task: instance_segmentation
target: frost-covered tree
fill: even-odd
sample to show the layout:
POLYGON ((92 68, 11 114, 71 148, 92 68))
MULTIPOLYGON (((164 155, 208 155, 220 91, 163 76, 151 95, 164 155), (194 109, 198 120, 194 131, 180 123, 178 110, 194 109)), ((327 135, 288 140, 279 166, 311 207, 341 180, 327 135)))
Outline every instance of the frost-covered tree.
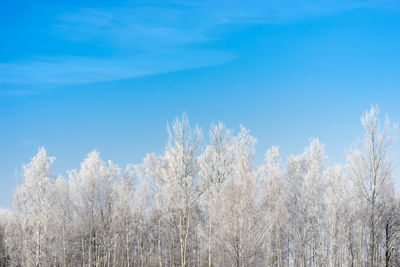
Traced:
POLYGON ((9 265, 10 263, 10 258, 6 243, 6 229, 9 222, 9 219, 10 215, 8 211, 4 209, 0 209, 0 267, 5 267, 9 265))
POLYGON ((113 210, 111 231, 113 234, 112 240, 113 246, 112 266, 131 266, 131 251, 133 231, 134 216, 133 211, 134 199, 134 195, 133 166, 128 165, 122 178, 116 186, 115 191, 116 196, 115 203, 115 207, 113 210))
POLYGON ((153 231, 156 237, 158 265, 162 267, 164 262, 163 259, 162 240, 165 233, 163 230, 165 223, 165 218, 163 213, 166 209, 165 202, 164 179, 163 174, 165 167, 165 162, 163 158, 152 153, 153 154, 147 154, 142 163, 135 166, 136 171, 137 175, 141 178, 143 184, 142 185, 147 187, 148 191, 151 195, 154 201, 150 202, 155 222, 153 229, 153 231))
POLYGON ((73 241, 73 230, 72 226, 73 207, 71 206, 70 191, 69 185, 67 181, 62 177, 58 177, 55 181, 54 186, 54 196, 52 202, 51 210, 50 210, 52 214, 51 218, 52 222, 51 226, 52 240, 51 244, 47 244, 48 246, 52 246, 53 254, 56 259, 57 263, 61 266, 69 266, 71 263, 73 255, 73 250, 74 246, 73 241))
POLYGON ((322 219, 324 215, 324 200, 326 184, 324 174, 327 158, 324 147, 319 141, 318 139, 312 139, 309 147, 306 151, 307 164, 308 164, 306 173, 304 179, 306 207, 308 210, 308 219, 310 235, 310 241, 311 253, 310 258, 311 266, 318 266, 325 263, 322 256, 323 246, 323 241, 320 234, 324 227, 322 219))
POLYGON ((180 252, 180 266, 187 266, 187 252, 189 233, 196 223, 193 219, 193 214, 198 199, 202 192, 198 173, 199 169, 198 156, 200 152, 200 146, 202 139, 202 133, 198 126, 192 128, 185 113, 180 119, 176 119, 172 125, 168 127, 168 133, 169 137, 164 157, 166 167, 163 170, 163 176, 165 179, 165 185, 166 199, 168 203, 169 212, 178 241, 180 252))
POLYGON ((41 147, 35 157, 34 156, 29 164, 23 166, 23 183, 17 189, 14 196, 14 223, 10 230, 15 232, 15 236, 8 236, 13 240, 9 240, 10 251, 13 264, 27 266, 46 266, 50 264, 51 256, 47 244, 50 240, 50 234, 49 227, 51 223, 51 199, 53 195, 53 182, 52 165, 55 159, 54 157, 49 157, 45 149, 41 147))
POLYGON ((345 220, 344 222, 346 199, 346 193, 345 188, 350 188, 351 184, 348 183, 344 174, 343 169, 340 165, 336 165, 326 170, 325 174, 326 178, 326 193, 324 198, 325 212, 324 220, 325 222, 324 227, 322 228, 324 236, 324 256, 326 260, 323 262, 328 266, 340 266, 344 264, 343 254, 345 250, 346 239, 345 234, 345 220))
POLYGON ((252 166, 252 160, 254 156, 256 140, 250 135, 248 130, 241 126, 241 132, 233 140, 233 146, 234 160, 232 174, 221 189, 222 191, 218 200, 220 204, 218 211, 219 216, 217 228, 217 239, 225 256, 225 262, 229 261, 229 265, 240 266, 248 264, 252 265, 257 264, 258 249, 266 231, 262 229, 258 215, 259 211, 256 199, 256 174, 252 166))
POLYGON ((207 256, 208 266, 213 266, 213 254, 215 258, 216 247, 213 240, 213 226, 220 216, 218 209, 221 191, 224 182, 232 175, 234 159, 232 144, 232 139, 230 130, 226 129, 225 124, 219 123, 216 125, 212 124, 209 134, 210 143, 206 148, 199 160, 200 164, 200 173, 202 186, 204 191, 203 198, 203 207, 206 224, 205 224, 208 246, 207 250, 208 258, 207 256))
POLYGON ((379 208, 382 214, 382 218, 379 224, 377 234, 377 238, 378 248, 383 248, 378 252, 378 256, 384 260, 376 262, 380 265, 388 267, 389 266, 397 266, 399 263, 399 258, 400 234, 400 213, 399 204, 398 200, 396 200, 394 187, 392 181, 387 181, 385 186, 382 190, 382 199, 379 208))
POLYGON ((318 139, 312 139, 308 148, 306 148, 303 154, 296 156, 291 156, 288 161, 287 168, 287 174, 289 181, 289 189, 290 193, 288 206, 292 222, 291 237, 293 239, 291 252, 295 265, 308 266, 315 266, 323 263, 320 253, 322 248, 322 240, 320 234, 321 233, 323 210, 323 199, 325 186, 325 182, 323 174, 327 158, 325 153, 324 146, 320 143, 318 139))
POLYGON ((100 158, 98 151, 92 151, 82 163, 79 171, 75 170, 70 172, 71 190, 74 204, 76 225, 76 231, 79 235, 81 240, 81 257, 82 265, 109 265, 111 260, 112 243, 111 240, 113 236, 111 232, 116 197, 115 182, 120 170, 114 163, 110 161, 106 165, 100 158))
POLYGON ((372 267, 377 265, 377 228, 383 217, 383 210, 378 209, 383 196, 383 190, 388 179, 390 179, 392 172, 392 165, 389 151, 395 139, 397 129, 396 125, 391 125, 387 118, 385 122, 381 127, 379 117, 379 111, 377 107, 372 106, 369 111, 365 112, 361 118, 361 122, 365 132, 364 138, 358 147, 353 150, 348 157, 348 162, 349 168, 361 195, 366 201, 366 210, 368 218, 368 222, 367 226, 368 230, 369 240, 368 252, 369 256, 368 265, 372 267))
POLYGON ((287 206, 287 182, 281 169, 281 162, 279 148, 274 146, 266 152, 265 163, 259 169, 259 174, 263 188, 261 192, 263 200, 262 207, 264 210, 263 215, 265 232, 266 232, 263 251, 266 251, 266 260, 269 265, 276 266, 283 266, 287 265, 286 258, 287 250, 285 246, 286 242, 286 238, 287 231, 286 226, 288 223, 289 216, 287 206))

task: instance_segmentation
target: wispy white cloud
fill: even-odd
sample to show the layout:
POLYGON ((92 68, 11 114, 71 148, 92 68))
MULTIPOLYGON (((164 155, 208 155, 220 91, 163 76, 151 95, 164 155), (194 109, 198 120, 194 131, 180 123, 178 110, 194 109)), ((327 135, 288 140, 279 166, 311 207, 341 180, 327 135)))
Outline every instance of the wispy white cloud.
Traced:
POLYGON ((185 51, 177 51, 172 54, 149 54, 127 58, 106 58, 102 59, 94 58, 61 56, 52 58, 38 58, 37 60, 13 63, 0 63, 0 83, 38 84, 55 84, 86 83, 124 79, 192 68, 203 67, 212 64, 220 64, 235 58, 234 54, 220 51, 202 50, 197 50, 193 54, 185 51), (176 60, 175 56, 184 60, 176 60), (152 63, 157 61, 157 64, 152 63))
POLYGON ((199 18, 195 19, 196 13, 192 10, 189 12, 176 7, 163 8, 155 6, 141 6, 139 7, 93 8, 81 9, 73 13, 65 14, 59 16, 59 23, 53 26, 54 32, 63 38, 74 40, 100 40, 115 48, 126 47, 130 45, 146 50, 153 49, 161 49, 166 46, 176 46, 184 44, 210 41, 212 38, 206 36, 206 31, 210 26, 199 18))

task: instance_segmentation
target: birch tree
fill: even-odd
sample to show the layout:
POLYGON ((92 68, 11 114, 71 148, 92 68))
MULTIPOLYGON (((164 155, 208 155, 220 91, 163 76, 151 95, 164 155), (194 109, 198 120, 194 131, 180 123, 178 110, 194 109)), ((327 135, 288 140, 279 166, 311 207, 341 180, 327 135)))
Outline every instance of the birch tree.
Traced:
POLYGON ((321 232, 322 223, 321 218, 322 217, 324 188, 325 183, 323 174, 327 158, 325 153, 324 146, 320 143, 318 139, 311 139, 309 147, 305 149, 303 154, 296 156, 291 156, 288 161, 287 169, 287 173, 289 181, 289 186, 291 193, 289 197, 289 209, 292 220, 292 225, 291 234, 293 241, 292 246, 292 252, 295 265, 308 266, 313 266, 321 264, 319 254, 322 243, 319 233, 321 232))
POLYGON ((377 209, 382 196, 382 191, 387 181, 390 177, 392 172, 392 164, 389 152, 392 145, 396 137, 397 125, 391 125, 388 117, 382 126, 379 117, 379 111, 376 106, 372 106, 369 111, 366 111, 361 118, 361 123, 364 129, 364 137, 359 146, 352 151, 348 157, 348 164, 352 175, 355 180, 361 195, 367 202, 369 238, 369 266, 373 267, 377 265, 376 255, 377 249, 376 234, 378 226, 382 219, 383 213, 377 209))
POLYGON ((54 244, 52 249, 54 250, 53 254, 57 257, 57 263, 61 266, 65 267, 71 264, 73 253, 73 249, 74 245, 72 242, 73 233, 72 225, 73 207, 71 206, 70 191, 69 185, 67 181, 62 177, 58 177, 54 184, 54 196, 51 209, 52 215, 52 226, 53 244, 54 244))
POLYGON ((73 199, 75 206, 75 219, 78 223, 76 231, 80 233, 81 243, 81 255, 82 265, 96 266, 100 264, 105 264, 109 265, 111 256, 111 238, 112 236, 110 231, 115 200, 115 181, 121 170, 114 163, 110 161, 106 165, 100 158, 98 151, 92 151, 82 163, 79 171, 75 170, 70 172, 71 187, 73 194, 73 199))
POLYGON ((167 127, 169 137, 167 147, 164 156, 166 167, 164 170, 165 183, 167 197, 179 242, 180 252, 180 266, 186 266, 188 238, 190 230, 196 222, 192 221, 192 213, 199 197, 202 192, 199 181, 198 173, 199 169, 198 160, 198 156, 200 152, 200 146, 202 139, 202 133, 198 126, 192 128, 185 113, 181 118, 177 118, 172 125, 167 127))
POLYGON ((274 146, 268 150, 265 159, 265 164, 260 167, 259 172, 264 188, 262 192, 264 201, 263 206, 264 210, 263 214, 264 226, 266 233, 264 245, 264 249, 266 252, 266 260, 268 265, 275 266, 285 266, 285 252, 286 226, 288 223, 287 194, 287 184, 284 175, 281 170, 281 164, 279 148, 274 146))
POLYGON ((41 266, 50 264, 45 260, 50 258, 47 251, 46 243, 49 237, 49 228, 50 206, 51 198, 53 194, 52 190, 53 176, 51 168, 55 158, 48 156, 45 149, 41 147, 35 157, 34 156, 29 164, 23 166, 23 171, 24 183, 17 188, 14 197, 15 201, 14 206, 17 223, 20 231, 19 235, 21 247, 20 251, 22 256, 19 264, 27 266, 41 266))
POLYGON ((150 154, 147 154, 142 163, 138 165, 135 165, 135 170, 138 175, 150 190, 150 194, 154 197, 154 201, 152 203, 152 207, 156 222, 154 229, 156 236, 158 265, 163 267, 162 237, 163 235, 163 230, 162 230, 164 222, 163 221, 164 214, 163 213, 166 207, 163 203, 165 199, 165 194, 164 187, 165 179, 162 174, 165 173, 165 162, 163 157, 157 156, 153 153, 150 154))
POLYGON ((113 209, 112 228, 112 232, 114 235, 112 239, 113 245, 113 262, 112 266, 131 266, 131 257, 132 235, 134 219, 133 216, 134 194, 133 167, 129 164, 125 170, 124 174, 116 187, 116 195, 115 208, 113 209))
POLYGON ((348 184, 345 180, 343 169, 340 165, 335 165, 327 170, 325 174, 327 181, 327 189, 325 199, 326 214, 325 219, 326 223, 323 229, 325 233, 325 244, 326 253, 325 255, 326 259, 325 264, 328 266, 342 266, 344 260, 342 255, 346 242, 343 228, 345 227, 344 222, 345 197, 344 194, 346 193, 344 189, 348 184))
POLYGON ((257 264, 258 248, 261 243, 265 232, 258 220, 258 208, 256 200, 256 174, 252 166, 252 161, 254 156, 256 140, 250 135, 248 130, 241 126, 241 131, 238 136, 234 138, 233 143, 234 163, 231 177, 225 184, 222 190, 218 212, 219 216, 218 225, 218 240, 226 255, 225 260, 230 258, 230 264, 238 267, 247 264, 257 264))
POLYGON ((205 214, 207 223, 206 228, 208 242, 207 255, 208 266, 212 266, 213 264, 213 252, 216 248, 213 241, 213 225, 219 217, 218 211, 217 213, 220 198, 221 188, 223 184, 232 174, 234 160, 234 156, 232 150, 232 139, 230 130, 227 129, 223 123, 219 123, 216 125, 212 124, 209 134, 210 143, 206 148, 204 152, 200 157, 200 175, 202 180, 202 184, 205 194, 203 194, 205 214))
POLYGON ((7 226, 9 223, 10 219, 10 215, 8 211, 4 209, 0 209, 0 267, 5 267, 10 265, 11 261, 10 262, 10 257, 7 246, 7 237, 6 230, 7 226))

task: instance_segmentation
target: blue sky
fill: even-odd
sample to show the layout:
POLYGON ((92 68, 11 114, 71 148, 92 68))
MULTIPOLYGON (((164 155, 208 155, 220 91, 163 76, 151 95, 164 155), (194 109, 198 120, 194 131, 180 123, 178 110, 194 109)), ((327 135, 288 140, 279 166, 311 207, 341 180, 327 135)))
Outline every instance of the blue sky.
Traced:
MULTIPOLYGON (((78 167, 88 152, 96 148, 106 160, 111 159, 123 167, 128 163, 138 163, 147 152, 161 152, 165 146, 167 121, 184 112, 206 132, 211 121, 222 121, 236 131, 242 123, 258 139, 256 165, 262 161, 267 147, 279 144, 284 157, 301 152, 311 137, 319 137, 326 147, 331 163, 344 162, 346 149, 362 135, 359 117, 372 104, 378 104, 383 114, 388 114, 392 121, 400 122, 400 1, 316 1, 258 0, 236 1, 231 0, 211 1, 7 1, 0 11, 0 207, 10 207, 21 165, 27 163, 40 146, 45 146, 49 153, 57 158, 54 168, 55 173, 65 175, 66 170, 78 167)), ((397 143, 393 149, 396 165, 400 160, 400 147, 397 143)))

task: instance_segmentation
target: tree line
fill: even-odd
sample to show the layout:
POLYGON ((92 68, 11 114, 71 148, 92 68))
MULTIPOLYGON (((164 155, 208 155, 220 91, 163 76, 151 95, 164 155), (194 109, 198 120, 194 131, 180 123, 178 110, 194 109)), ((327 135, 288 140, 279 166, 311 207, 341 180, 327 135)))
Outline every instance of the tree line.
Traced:
POLYGON ((279 148, 275 146, 267 150, 264 164, 253 167, 256 140, 244 126, 235 136, 223 123, 211 125, 208 136, 204 139, 200 127, 190 125, 187 115, 183 115, 167 126, 168 141, 163 154, 147 154, 140 164, 127 166, 123 172, 113 161, 103 161, 96 150, 88 154, 78 169, 67 172, 67 177, 55 176, 51 169, 56 158, 48 155, 44 148, 40 148, 29 164, 23 166, 23 183, 16 188, 12 210, 3 211, 0 217, 0 266, 218 266, 400 266, 400 199, 393 182, 393 167, 390 149, 397 136, 396 125, 379 119, 379 110, 374 105, 360 117, 365 136, 348 152, 346 164, 327 166, 327 157, 324 146, 318 139, 312 139, 302 154, 290 156, 282 165, 279 148))

